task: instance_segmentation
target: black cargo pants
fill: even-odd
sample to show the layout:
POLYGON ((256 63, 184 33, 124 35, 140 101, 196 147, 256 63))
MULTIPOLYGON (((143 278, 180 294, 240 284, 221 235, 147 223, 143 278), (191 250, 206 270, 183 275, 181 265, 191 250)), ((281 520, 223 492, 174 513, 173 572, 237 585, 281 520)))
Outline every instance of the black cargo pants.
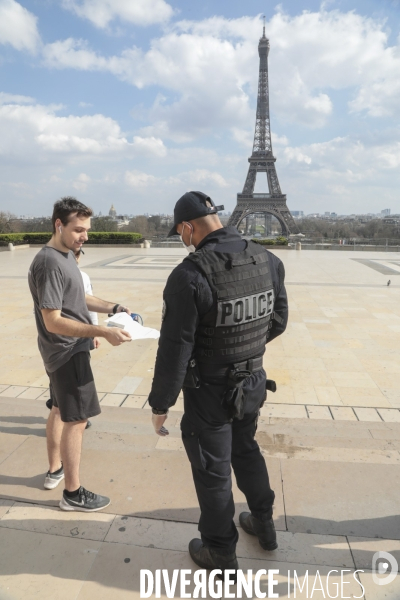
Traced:
POLYGON ((275 495, 270 486, 268 473, 265 461, 254 438, 256 432, 259 409, 265 398, 266 371, 262 370, 255 373, 246 380, 244 386, 246 402, 244 420, 230 420, 220 403, 226 386, 202 383, 199 389, 183 389, 185 412, 181 422, 182 438, 191 465, 193 477, 201 513, 199 528, 204 545, 220 549, 221 554, 235 551, 238 533, 233 520, 235 509, 232 492, 231 465, 233 469, 239 489, 244 493, 250 510, 255 517, 271 517, 275 495))

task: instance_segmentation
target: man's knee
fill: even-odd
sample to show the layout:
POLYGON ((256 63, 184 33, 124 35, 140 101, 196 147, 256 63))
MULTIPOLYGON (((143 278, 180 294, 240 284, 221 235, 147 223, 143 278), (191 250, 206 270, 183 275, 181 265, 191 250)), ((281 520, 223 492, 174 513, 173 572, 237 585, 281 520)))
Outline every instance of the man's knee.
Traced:
POLYGON ((78 429, 82 429, 84 430, 86 426, 88 420, 86 418, 85 420, 75 421, 68 421, 64 422, 64 427, 68 430, 78 429))

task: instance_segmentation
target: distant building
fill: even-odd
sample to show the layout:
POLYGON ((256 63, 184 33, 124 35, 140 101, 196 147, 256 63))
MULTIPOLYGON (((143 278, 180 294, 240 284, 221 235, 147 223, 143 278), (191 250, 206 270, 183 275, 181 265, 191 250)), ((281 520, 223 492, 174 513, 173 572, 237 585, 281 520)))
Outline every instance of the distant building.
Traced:
POLYGON ((114 219, 117 217, 117 213, 115 207, 114 209, 114 205, 112 204, 110 209, 109 212, 109 216, 114 219))
POLYGON ((294 218, 298 218, 299 219, 304 217, 304 211, 296 211, 292 210, 291 213, 294 218))
POLYGON ((336 220, 338 216, 337 213, 333 212, 325 212, 323 216, 322 214, 322 219, 327 220, 336 220))
POLYGON ((395 215, 397 214, 385 217, 384 217, 383 221, 385 224, 392 225, 400 225, 400 215, 395 215))
POLYGON ((391 212, 391 209, 385 209, 381 210, 381 214, 380 212, 382 218, 389 216, 391 212))

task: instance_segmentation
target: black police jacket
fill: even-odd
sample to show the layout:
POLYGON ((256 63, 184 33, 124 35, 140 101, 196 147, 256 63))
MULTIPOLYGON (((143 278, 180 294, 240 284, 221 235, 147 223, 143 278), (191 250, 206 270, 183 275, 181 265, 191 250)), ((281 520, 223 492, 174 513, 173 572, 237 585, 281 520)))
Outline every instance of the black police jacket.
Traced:
MULTIPOLYGON (((209 312, 213 303, 212 291, 205 277, 192 261, 186 260, 176 267, 169 276, 164 291, 163 319, 161 329, 152 388, 149 397, 149 406, 159 409, 166 409, 175 404, 185 377, 189 361, 193 353, 196 332, 201 318, 209 312)), ((282 325, 273 319, 268 342, 283 333, 286 328, 288 317, 288 304, 284 281, 285 272, 282 261, 267 250, 275 296, 274 310, 283 320, 282 325)), ((246 245, 235 227, 224 227, 211 233, 202 240, 197 249, 207 246, 211 251, 218 245, 218 252, 241 252, 246 245)))

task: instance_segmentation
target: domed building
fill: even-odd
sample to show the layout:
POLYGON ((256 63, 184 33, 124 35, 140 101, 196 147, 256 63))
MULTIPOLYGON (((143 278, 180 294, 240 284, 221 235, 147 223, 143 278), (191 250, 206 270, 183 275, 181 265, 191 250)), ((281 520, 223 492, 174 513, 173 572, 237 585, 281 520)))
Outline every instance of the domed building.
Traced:
POLYGON ((109 216, 114 219, 116 218, 117 214, 116 210, 113 204, 112 204, 110 209, 109 212, 109 216))

